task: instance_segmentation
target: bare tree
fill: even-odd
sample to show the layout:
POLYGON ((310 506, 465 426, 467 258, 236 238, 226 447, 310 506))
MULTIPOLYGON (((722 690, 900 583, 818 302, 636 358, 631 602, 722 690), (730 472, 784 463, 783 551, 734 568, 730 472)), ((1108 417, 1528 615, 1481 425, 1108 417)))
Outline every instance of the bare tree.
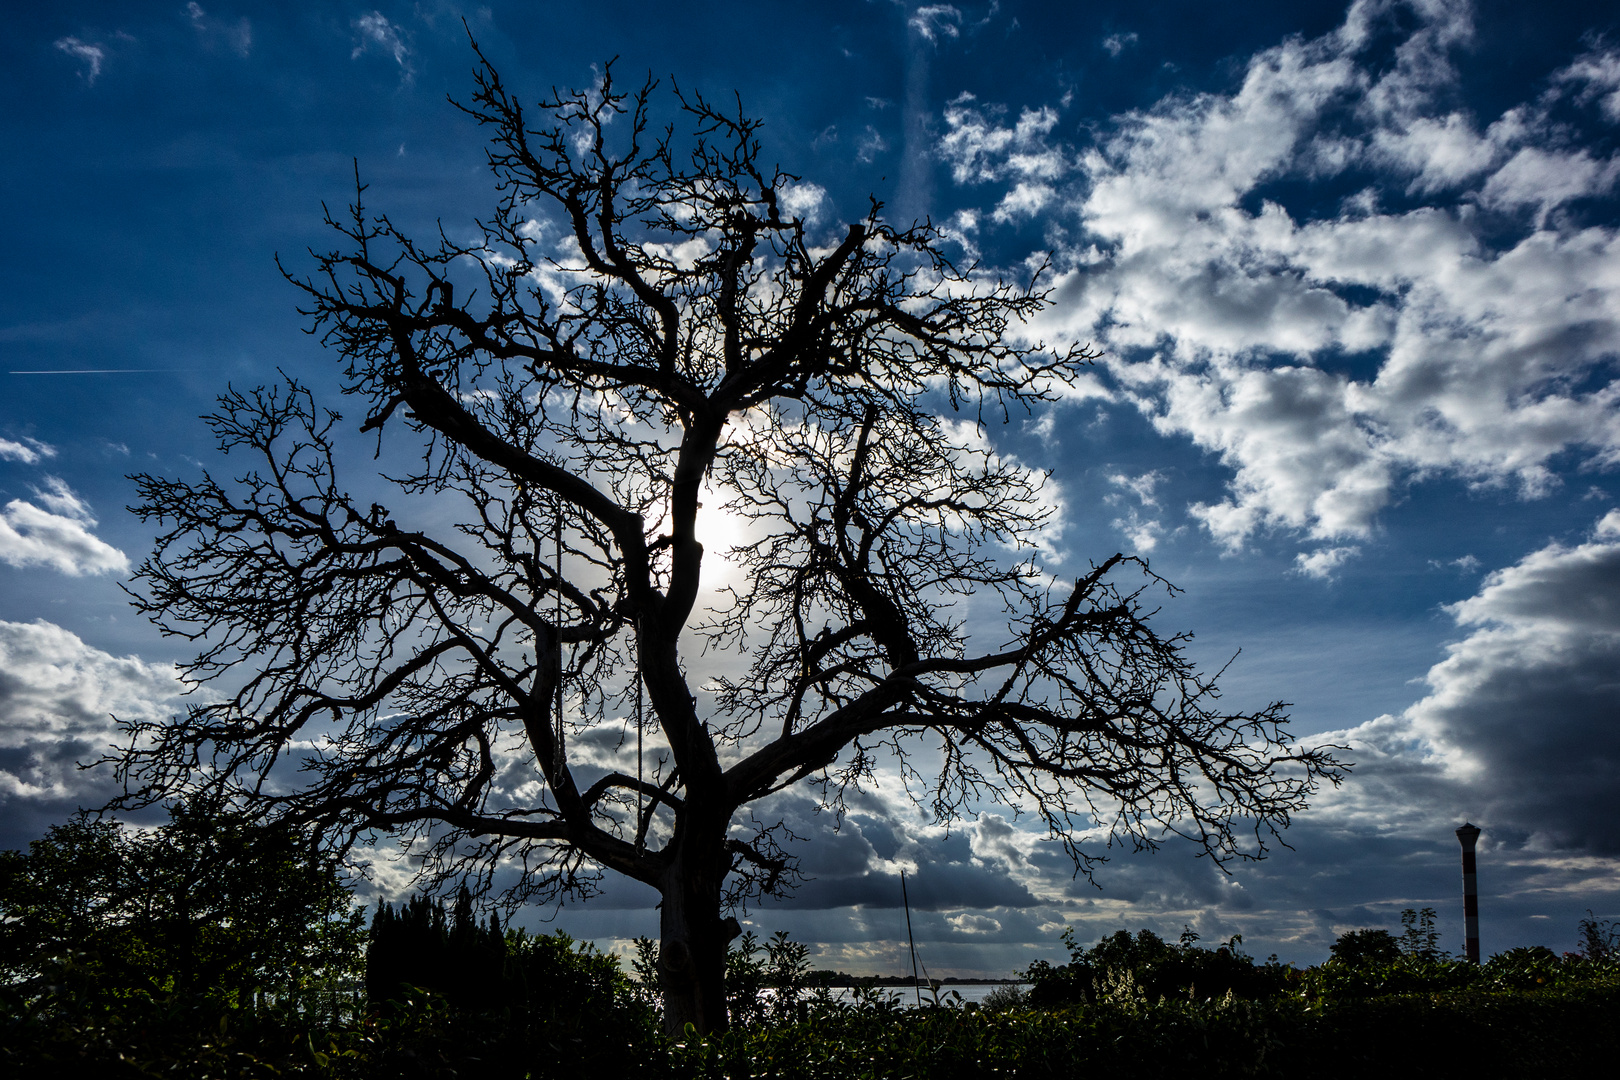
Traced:
POLYGON ((206 786, 239 788, 268 816, 314 826, 338 851, 391 832, 421 857, 424 874, 511 882, 513 902, 589 894, 607 869, 651 885, 662 895, 660 968, 669 1024, 724 1027, 723 960, 737 900, 789 886, 793 868, 783 828, 748 813, 749 805, 805 781, 833 808, 883 760, 897 761, 914 798, 946 821, 998 800, 1032 807, 1085 873, 1095 861, 1071 836, 1096 824, 1139 846, 1181 832, 1218 860, 1258 858, 1320 781, 1340 775, 1328 750, 1291 747, 1280 703, 1250 714, 1220 711, 1214 683, 1149 626, 1141 590, 1162 585, 1139 560, 1116 555, 1067 582, 1042 567, 1035 548, 1052 511, 1043 476, 994 453, 982 425, 1048 395, 1093 354, 1020 345, 1008 332, 1046 303, 1039 274, 1018 285, 948 261, 934 229, 886 224, 878 206, 843 230, 820 232, 808 210, 816 189, 760 164, 759 121, 678 89, 671 98, 684 129, 652 125, 656 83, 625 94, 611 81, 542 101, 537 126, 482 58, 468 115, 489 129, 498 207, 469 243, 440 234, 426 247, 360 204, 329 220, 342 244, 298 277, 314 332, 345 361, 343 391, 367 403, 359 431, 414 447, 391 508, 349 495, 340 479, 342 420, 296 383, 225 395, 211 423, 225 452, 251 456, 254 470, 231 482, 138 477, 141 515, 166 530, 138 574, 137 604, 165 631, 199 642, 189 677, 230 687, 167 724, 133 725, 122 763, 130 803, 206 786), (702 518, 737 527, 732 586, 700 599, 702 518))

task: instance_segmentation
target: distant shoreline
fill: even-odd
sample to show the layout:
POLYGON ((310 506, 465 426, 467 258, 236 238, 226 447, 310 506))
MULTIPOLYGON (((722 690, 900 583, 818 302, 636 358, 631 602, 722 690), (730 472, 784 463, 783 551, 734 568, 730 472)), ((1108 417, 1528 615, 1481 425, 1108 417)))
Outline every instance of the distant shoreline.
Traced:
POLYGON ((808 985, 814 987, 841 988, 875 987, 892 988, 911 988, 915 986, 952 987, 967 986, 1023 985, 1025 980, 1014 978, 961 978, 955 977, 926 979, 895 975, 873 976, 857 976, 832 972, 813 972, 807 981, 808 985))

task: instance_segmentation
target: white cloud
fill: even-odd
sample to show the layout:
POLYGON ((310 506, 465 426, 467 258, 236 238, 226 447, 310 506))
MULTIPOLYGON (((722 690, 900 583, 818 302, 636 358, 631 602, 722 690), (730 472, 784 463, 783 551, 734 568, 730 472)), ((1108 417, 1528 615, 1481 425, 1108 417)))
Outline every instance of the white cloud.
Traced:
POLYGON ((174 710, 182 688, 173 666, 148 663, 134 656, 117 657, 89 645, 65 628, 41 620, 30 623, 0 621, 0 802, 9 802, 13 814, 19 801, 83 800, 97 803, 110 794, 108 771, 81 772, 75 763, 93 760, 108 751, 118 736, 114 715, 131 720, 160 718, 174 710))
POLYGON ((100 73, 106 56, 105 48, 99 44, 87 43, 73 36, 68 36, 57 40, 54 44, 57 49, 81 61, 85 67, 82 75, 88 85, 93 85, 100 73))
POLYGON ((1056 191, 1048 185, 1038 183, 1020 182, 999 203, 992 216, 998 222, 1007 222, 1017 218, 1034 218, 1056 197, 1056 191))
POLYGON ((970 827, 970 849, 975 859, 986 865, 996 862, 1003 864, 1008 870, 1016 870, 1029 864, 1028 851, 1036 839, 1029 833, 1015 828, 999 815, 985 814, 970 827))
POLYGON ((873 125, 866 125, 864 132, 857 143, 856 160, 862 163, 869 163, 875 159, 877 155, 889 149, 889 143, 873 125))
POLYGON ((56 456, 57 451, 54 447, 34 439, 23 436, 20 442, 0 437, 0 460, 9 460, 27 464, 36 464, 43 459, 56 456))
POLYGON ((942 37, 955 38, 960 36, 961 12, 950 4, 923 5, 914 10, 908 19, 908 24, 920 37, 932 43, 936 42, 942 37))
POLYGON ((813 182, 786 183, 777 192, 781 212, 788 217, 801 218, 810 226, 820 222, 829 205, 826 190, 813 182))
POLYGON ((1554 208, 1576 199, 1602 194, 1611 189, 1620 173, 1620 159, 1594 160, 1587 151, 1558 151, 1526 146, 1494 172, 1479 195, 1480 204, 1491 208, 1508 210, 1529 207, 1536 208, 1539 225, 1554 208))
POLYGON ((87 505, 60 479, 47 477, 45 490, 36 489, 35 502, 13 499, 0 513, 0 561, 19 568, 43 566, 74 576, 112 572, 125 573, 129 568, 128 559, 123 553, 92 534, 96 521, 87 505))
POLYGON ((1576 101, 1585 104, 1597 99, 1603 112, 1611 121, 1620 122, 1620 51, 1609 49, 1596 49, 1580 57, 1554 77, 1556 82, 1568 84, 1583 84, 1576 101))
POLYGON ((1116 58, 1122 54, 1125 49, 1136 44, 1140 37, 1134 32, 1112 34, 1104 38, 1102 44, 1104 49, 1108 52, 1110 56, 1116 58))
MULTIPOLYGON (((1011 124, 1000 109, 963 96, 947 106, 941 152, 959 184, 1003 184, 999 222, 1037 211, 1067 231, 1054 305, 1031 328, 1032 336, 1097 342, 1111 377, 1165 435, 1190 438, 1233 471, 1226 498, 1189 509, 1219 541, 1237 548, 1258 530, 1282 529, 1327 542, 1368 537, 1380 513, 1412 479, 1447 476, 1539 497, 1555 483, 1552 460, 1571 451, 1588 467, 1620 465, 1620 386, 1611 368, 1620 352, 1620 230, 1572 226, 1563 215, 1570 201, 1615 190, 1620 156, 1566 146, 1541 101, 1509 109, 1485 127, 1450 105, 1459 83, 1449 52, 1473 34, 1466 4, 1354 3, 1340 29, 1314 40, 1290 39, 1253 57, 1235 93, 1169 96, 1150 109, 1124 114, 1083 154, 1053 143, 1055 112, 1027 109, 1011 124), (1301 219, 1264 194, 1272 180, 1313 181, 1374 169, 1375 183, 1325 216, 1301 219), (1429 197, 1429 204, 1397 212, 1379 211, 1379 191, 1429 197), (1514 220, 1505 240, 1481 224, 1481 207, 1514 220)), ((1620 64, 1610 53, 1591 53, 1569 69, 1559 86, 1602 87, 1620 64)))
MULTIPOLYGON (((1161 521, 1146 516, 1136 507, 1129 507, 1123 516, 1112 521, 1112 526, 1124 534, 1138 553, 1145 554, 1152 552, 1166 531, 1161 521)), ((1164 475, 1155 470, 1134 477, 1124 473, 1112 474, 1107 477, 1109 484, 1120 490, 1105 497, 1103 501, 1117 505, 1126 493, 1135 498, 1143 508, 1160 506, 1155 492, 1164 475)))
POLYGON ((1295 561, 1297 571, 1306 576, 1324 580, 1331 579, 1335 571, 1347 561, 1360 553, 1358 546, 1341 546, 1319 549, 1313 552, 1297 554, 1295 561))
POLYGON ((1125 473, 1111 474, 1107 478, 1110 485, 1130 493, 1144 506, 1159 506, 1155 493, 1157 486, 1165 479, 1161 471, 1153 470, 1133 477, 1125 473))
POLYGON ((400 26, 391 22, 378 11, 373 11, 354 20, 351 24, 357 36, 357 43, 351 53, 351 59, 356 59, 375 48, 392 57, 403 71, 403 77, 408 81, 414 73, 411 63, 412 51, 400 26))
POLYGON ((958 183, 981 182, 1012 178, 1027 184, 1055 180, 1070 169, 1062 149, 1051 145, 1049 139, 1060 117, 1051 107, 1023 111, 1013 127, 1000 126, 999 119, 1004 110, 979 105, 971 94, 962 94, 945 108, 947 131, 940 141, 938 153, 951 167, 953 177, 958 183))
POLYGON ((1115 519, 1111 522, 1113 527, 1123 533, 1130 543, 1134 551, 1140 554, 1149 554, 1156 548, 1159 540, 1166 531, 1161 521, 1144 516, 1139 510, 1132 508, 1123 517, 1115 519))

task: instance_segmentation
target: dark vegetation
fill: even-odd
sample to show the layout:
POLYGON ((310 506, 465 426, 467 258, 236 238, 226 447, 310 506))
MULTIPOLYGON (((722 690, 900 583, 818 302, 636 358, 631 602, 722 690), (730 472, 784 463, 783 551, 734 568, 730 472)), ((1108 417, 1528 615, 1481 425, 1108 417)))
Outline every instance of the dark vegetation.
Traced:
POLYGON ((1328 961, 1307 970, 1247 956, 1238 937, 1206 949, 1190 931, 1175 942, 1122 930, 1086 947, 1067 935, 1068 963, 1036 963, 1024 975, 1028 988, 1002 987, 981 1005, 965 1004, 948 989, 924 989, 922 1009, 873 984, 837 996, 809 967, 807 948, 783 935, 741 937, 727 953, 728 1032, 662 1031, 654 942, 643 938, 629 967, 560 933, 537 936, 478 918, 465 891, 448 909, 423 897, 375 910, 368 935, 333 865, 293 837, 205 807, 189 807, 160 829, 143 833, 85 817, 56 828, 27 851, 0 854, 0 1076, 324 1077, 791 1078, 1170 1077, 1504 1077, 1606 1074, 1620 1054, 1620 932, 1611 921, 1583 919, 1577 951, 1516 948, 1478 965, 1452 959, 1439 948, 1431 911, 1406 912, 1401 933, 1360 929, 1340 936, 1328 961))

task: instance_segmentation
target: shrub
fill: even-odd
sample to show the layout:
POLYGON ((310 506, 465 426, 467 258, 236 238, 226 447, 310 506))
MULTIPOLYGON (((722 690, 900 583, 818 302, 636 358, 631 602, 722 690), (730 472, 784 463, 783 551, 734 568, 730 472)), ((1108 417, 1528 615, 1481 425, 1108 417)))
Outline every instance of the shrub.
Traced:
POLYGON ((1439 933, 1435 926, 1437 913, 1433 907, 1425 907, 1420 910, 1404 909, 1400 915, 1403 931, 1398 943, 1402 955, 1418 960, 1428 962, 1443 960, 1449 955, 1438 947, 1439 933))
POLYGON ((1150 1002, 1163 998, 1203 999, 1221 997, 1229 993, 1242 998, 1260 998, 1283 992, 1288 986, 1290 968, 1270 962, 1258 966, 1241 949, 1241 936, 1235 936, 1213 950, 1197 947, 1197 935, 1188 930, 1172 945, 1145 928, 1133 937, 1124 929, 1104 938, 1088 949, 1077 944, 1072 931, 1066 931, 1063 939, 1070 953, 1070 963, 1060 966, 1037 961, 1022 974, 1031 984, 1028 997, 1031 1007, 1050 1008, 1068 1004, 1087 1004, 1138 996, 1150 1002))
POLYGON ((1023 1008, 1027 1003, 1027 993, 1021 986, 1014 984, 1005 984, 996 987, 985 995, 981 1003, 981 1008, 988 1012, 1009 1012, 1023 1008))
POLYGON ((783 1023, 807 1018, 813 1005, 828 1005, 832 999, 826 987, 815 983, 808 960, 809 947, 791 940, 785 931, 779 931, 762 943, 752 931, 742 934, 728 950, 725 979, 728 1013, 732 1024, 747 1026, 764 1022, 783 1023))
POLYGON ((1330 950, 1331 959, 1347 966, 1378 965, 1393 963, 1401 956, 1400 942, 1391 934, 1384 929, 1361 929, 1350 931, 1338 937, 1330 950))
POLYGON ((286 830, 260 826, 216 802, 200 800, 172 807, 169 822, 152 831, 131 831, 115 821, 80 814, 29 845, 28 852, 0 852, 0 981, 40 986, 67 980, 77 993, 223 995, 235 1000, 265 987, 279 990, 347 979, 358 973, 363 921, 333 861, 313 852, 307 838, 286 830))
POLYGON ((1586 960, 1599 962, 1606 961, 1620 961, 1620 927, 1614 920, 1598 919, 1588 908, 1587 918, 1579 921, 1578 927, 1581 943, 1580 955, 1586 960))

